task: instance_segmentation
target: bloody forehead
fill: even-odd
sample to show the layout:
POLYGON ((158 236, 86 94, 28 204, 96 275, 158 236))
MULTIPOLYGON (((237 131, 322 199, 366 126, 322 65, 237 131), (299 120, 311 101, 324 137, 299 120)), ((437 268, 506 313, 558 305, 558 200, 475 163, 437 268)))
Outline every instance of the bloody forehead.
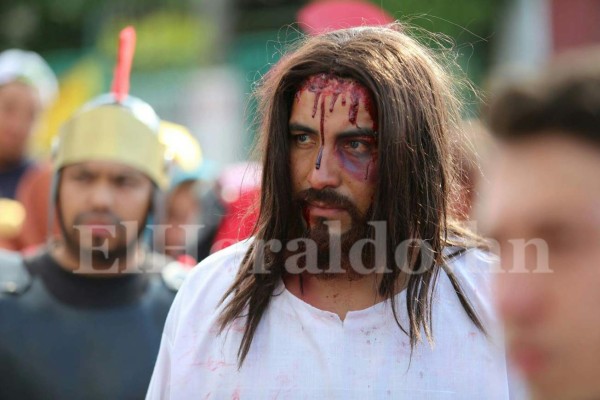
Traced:
POLYGON ((323 108, 327 98, 329 100, 328 109, 332 113, 339 99, 342 106, 346 106, 349 100, 348 115, 348 119, 351 124, 356 125, 357 115, 361 100, 374 123, 374 130, 377 130, 377 117, 376 108, 369 90, 360 83, 352 79, 346 78, 342 78, 333 74, 322 73, 310 76, 300 84, 295 96, 298 99, 305 90, 315 94, 312 116, 314 118, 317 112, 318 104, 321 97, 323 97, 323 108))

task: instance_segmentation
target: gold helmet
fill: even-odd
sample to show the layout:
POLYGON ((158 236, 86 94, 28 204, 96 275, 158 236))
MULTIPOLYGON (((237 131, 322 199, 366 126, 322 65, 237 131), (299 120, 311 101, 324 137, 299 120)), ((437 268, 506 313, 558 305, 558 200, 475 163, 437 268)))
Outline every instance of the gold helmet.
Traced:
POLYGON ((111 93, 101 95, 88 103, 62 126, 54 149, 54 167, 56 171, 68 165, 89 160, 105 160, 123 163, 145 173, 159 188, 164 189, 168 186, 167 157, 164 145, 159 138, 160 120, 150 105, 139 99, 128 94, 129 86, 129 76, 135 43, 135 32, 131 26, 121 32, 120 37, 118 61, 111 93))

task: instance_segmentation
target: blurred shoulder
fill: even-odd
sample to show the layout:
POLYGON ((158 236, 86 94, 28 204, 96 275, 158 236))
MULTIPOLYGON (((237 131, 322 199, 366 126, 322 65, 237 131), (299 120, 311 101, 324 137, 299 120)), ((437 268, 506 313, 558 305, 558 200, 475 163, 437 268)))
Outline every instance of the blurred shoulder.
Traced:
POLYGON ((486 250, 478 248, 466 248, 450 247, 445 249, 445 256, 448 268, 453 273, 472 286, 478 286, 486 282, 489 284, 493 275, 498 269, 498 257, 494 254, 486 250))
POLYGON ((14 296, 24 294, 31 285, 32 279, 30 274, 25 265, 24 259, 20 253, 0 249, 0 299, 3 295, 14 296))
POLYGON ((498 257, 492 253, 478 248, 459 249, 450 247, 447 251, 446 275, 453 275, 469 302, 475 309, 479 316, 483 318, 486 323, 494 323, 497 319, 493 303, 492 287, 494 275, 499 271, 498 257))

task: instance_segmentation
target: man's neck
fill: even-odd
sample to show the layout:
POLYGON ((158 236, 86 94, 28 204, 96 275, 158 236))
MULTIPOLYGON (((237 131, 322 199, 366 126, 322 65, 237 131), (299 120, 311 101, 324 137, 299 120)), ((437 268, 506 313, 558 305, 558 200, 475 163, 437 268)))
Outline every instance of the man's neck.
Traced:
POLYGON ((122 258, 116 261, 109 263, 102 263, 96 260, 92 260, 93 265, 83 265, 79 256, 73 254, 63 242, 59 242, 50 248, 50 254, 57 262, 60 267, 66 271, 97 278, 109 278, 119 276, 125 276, 129 272, 134 272, 138 266, 144 262, 145 258, 145 253, 139 244, 134 247, 122 258))
MULTIPOLYGON (((359 279, 349 279, 345 276, 325 278, 305 273, 300 275, 293 275, 289 274, 284 277, 284 283, 287 290, 297 297, 316 308, 335 313, 344 321, 348 312, 365 309, 385 300, 378 292, 378 288, 381 281, 381 274, 372 274, 364 276, 359 279)), ((399 285, 397 292, 403 291, 404 285, 399 285)))

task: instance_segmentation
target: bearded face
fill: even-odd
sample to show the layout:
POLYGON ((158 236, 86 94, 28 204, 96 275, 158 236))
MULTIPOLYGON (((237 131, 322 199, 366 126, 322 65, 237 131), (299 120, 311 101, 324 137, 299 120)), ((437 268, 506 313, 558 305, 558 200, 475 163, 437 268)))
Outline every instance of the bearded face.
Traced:
POLYGON ((351 257, 351 249, 361 240, 371 237, 372 226, 368 225, 366 215, 370 215, 371 209, 367 210, 367 214, 363 215, 349 199, 330 189, 319 191, 312 189, 308 189, 297 194, 294 203, 296 209, 301 210, 301 224, 303 228, 299 236, 301 240, 297 251, 288 251, 287 256, 306 254, 302 257, 297 257, 297 268, 318 272, 320 276, 329 277, 329 272, 345 271, 348 276, 355 276, 354 272, 357 265, 373 268, 373 254, 372 249, 368 247, 358 256, 351 257), (323 216, 310 217, 310 208, 313 203, 317 203, 324 207, 343 209, 350 217, 350 227, 342 233, 340 220, 330 219, 323 216))
POLYGON ((109 268, 115 262, 127 256, 127 252, 137 244, 150 208, 153 187, 149 178, 140 172, 130 167, 113 162, 95 161, 71 165, 63 168, 59 185, 58 208, 59 220, 65 245, 75 259, 90 259, 98 269, 109 268), (107 251, 99 251, 102 246, 107 251))
MULTIPOLYGON (((378 148, 376 127, 371 97, 366 88, 355 81, 325 74, 309 77, 299 89, 294 100, 289 121, 290 161, 295 201, 304 228, 303 237, 314 241, 318 253, 316 258, 319 269, 324 270, 333 262, 340 262, 350 267, 349 250, 356 241, 368 237, 370 227, 366 220, 371 210, 378 172, 377 167, 378 148), (332 248, 340 251, 335 261, 331 252, 332 248)), ((305 252, 311 252, 310 245, 305 245, 305 252)), ((315 259, 307 256, 306 260, 315 259)), ((349 273, 351 268, 345 268, 349 273)))

